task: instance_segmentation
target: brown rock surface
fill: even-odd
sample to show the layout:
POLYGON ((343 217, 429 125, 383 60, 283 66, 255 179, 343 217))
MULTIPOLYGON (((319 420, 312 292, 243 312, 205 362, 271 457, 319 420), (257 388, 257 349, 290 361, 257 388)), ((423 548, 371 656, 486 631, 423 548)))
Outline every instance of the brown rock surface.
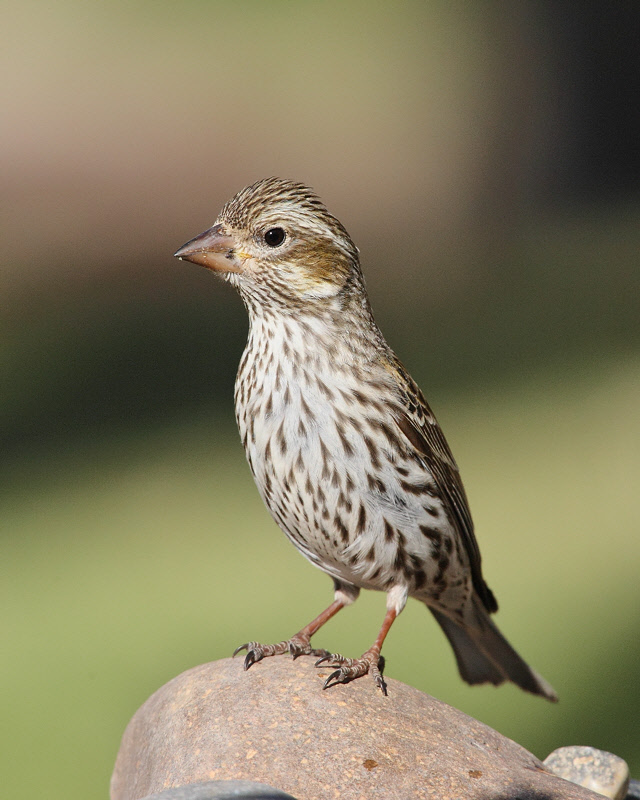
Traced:
POLYGON ((478 800, 596 800, 598 795, 550 774, 534 756, 509 739, 459 711, 405 684, 388 679, 389 697, 384 697, 366 678, 323 692, 319 677, 329 671, 314 669, 313 659, 277 657, 265 660, 243 673, 242 660, 227 659, 190 669, 158 690, 134 715, 124 734, 111 783, 111 800, 137 800, 166 788, 197 782, 227 779, 243 779, 267 783, 304 800, 360 800, 424 798, 478 800))

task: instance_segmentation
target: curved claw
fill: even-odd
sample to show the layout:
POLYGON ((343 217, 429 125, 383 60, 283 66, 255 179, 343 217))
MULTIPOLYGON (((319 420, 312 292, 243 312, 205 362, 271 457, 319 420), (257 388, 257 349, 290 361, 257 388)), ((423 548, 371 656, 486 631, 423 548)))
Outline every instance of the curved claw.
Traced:
POLYGON ((323 650, 314 652, 314 655, 321 655, 321 658, 315 662, 315 666, 317 667, 325 662, 329 662, 333 665, 340 665, 342 666, 351 664, 352 660, 340 654, 323 650))
POLYGON ((236 648, 233 653, 233 657, 234 657, 243 650, 247 650, 247 654, 245 657, 243 667, 246 672, 252 665, 261 660, 264 656, 262 649, 254 642, 249 642, 241 645, 236 648))
POLYGON ((380 689, 384 696, 388 696, 387 687, 386 683, 382 675, 379 673, 374 676, 374 681, 377 687, 380 689))
POLYGON ((338 669, 333 672, 329 676, 325 681, 323 685, 323 689, 329 688, 340 683, 345 683, 345 676, 342 669, 338 669))
POLYGON ((262 658, 261 654, 258 658, 258 654, 254 649, 250 649, 247 654, 244 661, 244 670, 246 671, 254 664, 262 658))

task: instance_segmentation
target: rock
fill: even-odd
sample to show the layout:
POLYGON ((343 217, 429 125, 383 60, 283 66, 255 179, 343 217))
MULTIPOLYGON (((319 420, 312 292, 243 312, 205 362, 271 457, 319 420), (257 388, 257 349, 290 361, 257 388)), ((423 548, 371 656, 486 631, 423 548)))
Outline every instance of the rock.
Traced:
POLYGON ((627 792, 627 796, 625 800, 636 800, 640 799, 640 781, 632 779, 629 782, 629 786, 627 792))
POLYGON ((191 784, 166 790, 159 793, 148 796, 142 800, 242 800, 243 797, 247 800, 297 800, 290 795, 261 783, 250 781, 222 780, 191 784))
POLYGON ((387 698, 365 678, 323 692, 320 681, 331 669, 315 669, 313 658, 267 658, 244 673, 241 659, 228 659, 192 668, 158 690, 134 715, 124 734, 111 783, 111 800, 136 800, 171 787, 216 780, 237 779, 262 782, 286 792, 301 800, 377 800, 437 798, 547 800, 598 800, 598 795, 553 775, 529 752, 480 722, 405 684, 389 679, 387 698))
POLYGON ((613 800, 625 800, 629 783, 629 770, 625 761, 621 758, 608 752, 585 746, 567 746, 555 750, 543 761, 546 768, 555 774, 567 780, 584 787, 613 800))

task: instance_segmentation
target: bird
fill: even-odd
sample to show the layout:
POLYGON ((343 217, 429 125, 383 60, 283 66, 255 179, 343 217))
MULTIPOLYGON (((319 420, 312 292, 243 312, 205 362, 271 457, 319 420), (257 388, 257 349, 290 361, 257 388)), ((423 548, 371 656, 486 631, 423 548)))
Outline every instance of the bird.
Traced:
POLYGON ((522 689, 556 702, 557 696, 551 685, 522 659, 490 619, 498 604, 483 577, 480 553, 465 491, 451 449, 423 394, 386 341, 373 316, 357 249, 342 223, 330 213, 312 189, 301 183, 271 176, 246 187, 224 204, 213 226, 181 246, 174 256, 210 270, 237 289, 249 315, 249 333, 237 374, 234 395, 237 426, 257 488, 272 517, 293 545, 313 564, 333 578, 334 602, 290 638, 274 644, 246 642, 234 652, 246 651, 244 670, 265 658, 281 654, 320 656, 315 665, 335 667, 324 683, 325 689, 369 674, 378 688, 387 694, 381 645, 410 596, 428 607, 451 644, 462 679, 470 684, 513 682, 522 689), (336 613, 356 600, 361 589, 386 592, 386 614, 373 645, 358 658, 311 647, 311 638, 336 613))

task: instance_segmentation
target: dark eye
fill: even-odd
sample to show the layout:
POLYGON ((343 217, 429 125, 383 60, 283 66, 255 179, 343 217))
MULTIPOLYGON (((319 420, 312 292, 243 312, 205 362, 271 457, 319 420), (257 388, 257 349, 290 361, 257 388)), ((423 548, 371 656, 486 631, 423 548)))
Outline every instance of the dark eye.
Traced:
POLYGON ((277 247, 281 245, 284 241, 286 237, 285 231, 280 227, 275 227, 266 231, 264 235, 264 240, 267 245, 271 247, 277 247))

